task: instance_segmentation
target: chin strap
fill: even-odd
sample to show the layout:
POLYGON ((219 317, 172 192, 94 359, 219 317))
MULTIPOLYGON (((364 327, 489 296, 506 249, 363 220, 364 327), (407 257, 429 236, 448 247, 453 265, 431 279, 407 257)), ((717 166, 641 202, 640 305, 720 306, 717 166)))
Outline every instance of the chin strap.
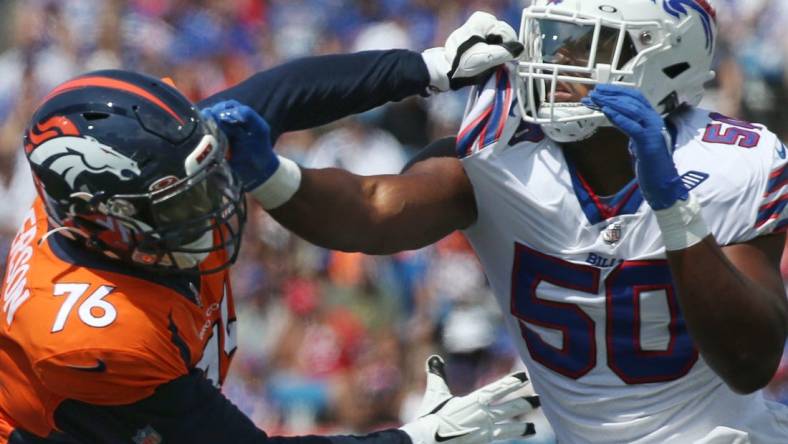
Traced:
POLYGON ((570 143, 583 141, 593 136, 599 128, 612 126, 612 124, 604 115, 580 102, 561 102, 552 104, 546 103, 539 107, 537 119, 550 119, 551 113, 556 120, 568 118, 582 117, 582 120, 566 121, 558 121, 541 124, 543 132, 552 140, 559 143, 570 143))

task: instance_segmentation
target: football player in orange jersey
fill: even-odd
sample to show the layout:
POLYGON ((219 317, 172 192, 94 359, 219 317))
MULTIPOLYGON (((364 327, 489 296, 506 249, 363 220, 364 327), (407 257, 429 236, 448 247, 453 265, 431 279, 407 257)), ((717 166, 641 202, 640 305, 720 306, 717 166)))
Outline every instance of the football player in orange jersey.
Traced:
POLYGON ((278 442, 430 444, 441 441, 474 444, 534 434, 533 425, 509 419, 538 405, 536 397, 520 397, 500 403, 503 397, 528 386, 524 373, 506 377, 465 397, 451 397, 442 379, 442 362, 435 357, 429 361, 428 388, 419 419, 397 429, 362 436, 269 438, 223 396, 219 390, 235 350, 235 317, 228 271, 238 252, 245 216, 244 189, 270 203, 290 197, 266 192, 265 181, 287 169, 275 164, 237 158, 228 163, 229 147, 274 142, 282 132, 313 126, 428 90, 461 86, 517 53, 514 31, 490 16, 476 15, 454 34, 445 48, 435 48, 422 54, 401 50, 303 59, 257 75, 194 106, 167 82, 125 71, 99 71, 80 76, 55 88, 36 111, 25 135, 25 148, 39 195, 11 246, 2 294, 0 317, 0 443, 237 443, 278 442), (264 141, 235 114, 240 109, 266 118, 264 141))

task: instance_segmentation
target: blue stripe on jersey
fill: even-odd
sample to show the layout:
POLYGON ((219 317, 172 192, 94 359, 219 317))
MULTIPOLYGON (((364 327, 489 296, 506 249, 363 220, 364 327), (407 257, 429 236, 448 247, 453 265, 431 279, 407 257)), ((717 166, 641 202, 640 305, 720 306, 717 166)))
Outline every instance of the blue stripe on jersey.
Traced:
POLYGON ((788 184, 788 165, 787 165, 771 173, 767 186, 766 195, 770 194, 780 189, 784 185, 788 184))
POLYGON ((609 197, 600 197, 595 193, 576 170, 574 164, 567 159, 567 163, 574 190, 581 207, 589 222, 593 225, 597 224, 613 217, 625 214, 635 214, 643 202, 643 198, 636 179, 635 178, 614 195, 609 197))
POLYGON ((777 217, 785 208, 788 203, 788 195, 782 195, 779 199, 762 206, 759 210, 755 225, 756 228, 762 226, 770 220, 777 217))
POLYGON ((493 113, 487 124, 482 147, 494 143, 498 134, 498 127, 502 124, 501 119, 507 119, 509 109, 505 109, 509 81, 508 76, 504 71, 499 70, 495 73, 497 79, 493 113))
POLYGON ((788 218, 786 218, 777 223, 775 227, 772 231, 775 233, 779 232, 784 231, 788 228, 788 218))
MULTIPOLYGON (((478 115, 475 120, 462 127, 457 139, 457 154, 459 158, 463 158, 471 154, 478 140, 478 150, 497 141, 510 110, 512 94, 509 77, 505 68, 501 68, 495 72, 495 91, 491 102, 483 112, 478 115)), ((472 95, 477 101, 484 90, 483 86, 474 89, 472 95)), ((476 102, 472 109, 480 105, 476 102)))
POLYGON ((458 135, 457 144, 457 154, 459 158, 463 158, 469 155, 472 147, 484 128, 487 121, 489 121, 489 117, 492 111, 492 107, 481 114, 477 120, 468 125, 468 127, 463 129, 461 133, 458 135))

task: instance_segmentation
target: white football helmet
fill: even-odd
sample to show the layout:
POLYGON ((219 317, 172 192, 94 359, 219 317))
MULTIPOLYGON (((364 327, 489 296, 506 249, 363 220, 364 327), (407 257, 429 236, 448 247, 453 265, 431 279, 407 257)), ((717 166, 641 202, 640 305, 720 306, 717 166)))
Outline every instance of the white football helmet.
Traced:
POLYGON ((704 84, 715 77, 711 65, 717 37, 715 11, 708 0, 535 0, 523 12, 519 39, 526 46, 518 68, 518 102, 522 119, 541 126, 549 138, 562 143, 580 141, 592 136, 599 127, 612 125, 601 112, 581 105, 576 90, 589 89, 598 84, 609 83, 638 88, 658 111, 665 116, 683 104, 697 105, 703 96, 704 84))

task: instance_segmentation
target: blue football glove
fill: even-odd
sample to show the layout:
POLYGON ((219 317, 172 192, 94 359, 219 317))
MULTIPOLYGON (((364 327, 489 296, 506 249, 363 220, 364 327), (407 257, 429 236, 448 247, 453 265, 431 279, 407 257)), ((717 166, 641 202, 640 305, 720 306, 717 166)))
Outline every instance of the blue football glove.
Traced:
POLYGON ((280 162, 273 150, 270 138, 270 128, 266 121, 253 109, 234 100, 228 100, 216 104, 201 111, 204 118, 214 118, 220 130, 228 137, 230 148, 230 155, 229 164, 242 181, 244 190, 248 192, 256 188, 272 176, 279 166, 280 162))
POLYGON ((636 175, 644 198, 655 211, 671 207, 679 200, 688 200, 688 193, 679 176, 672 158, 672 150, 663 119, 639 90, 613 85, 603 84, 597 86, 588 96, 582 99, 583 104, 595 109, 600 109, 610 121, 630 138, 629 150, 634 159, 636 175))

